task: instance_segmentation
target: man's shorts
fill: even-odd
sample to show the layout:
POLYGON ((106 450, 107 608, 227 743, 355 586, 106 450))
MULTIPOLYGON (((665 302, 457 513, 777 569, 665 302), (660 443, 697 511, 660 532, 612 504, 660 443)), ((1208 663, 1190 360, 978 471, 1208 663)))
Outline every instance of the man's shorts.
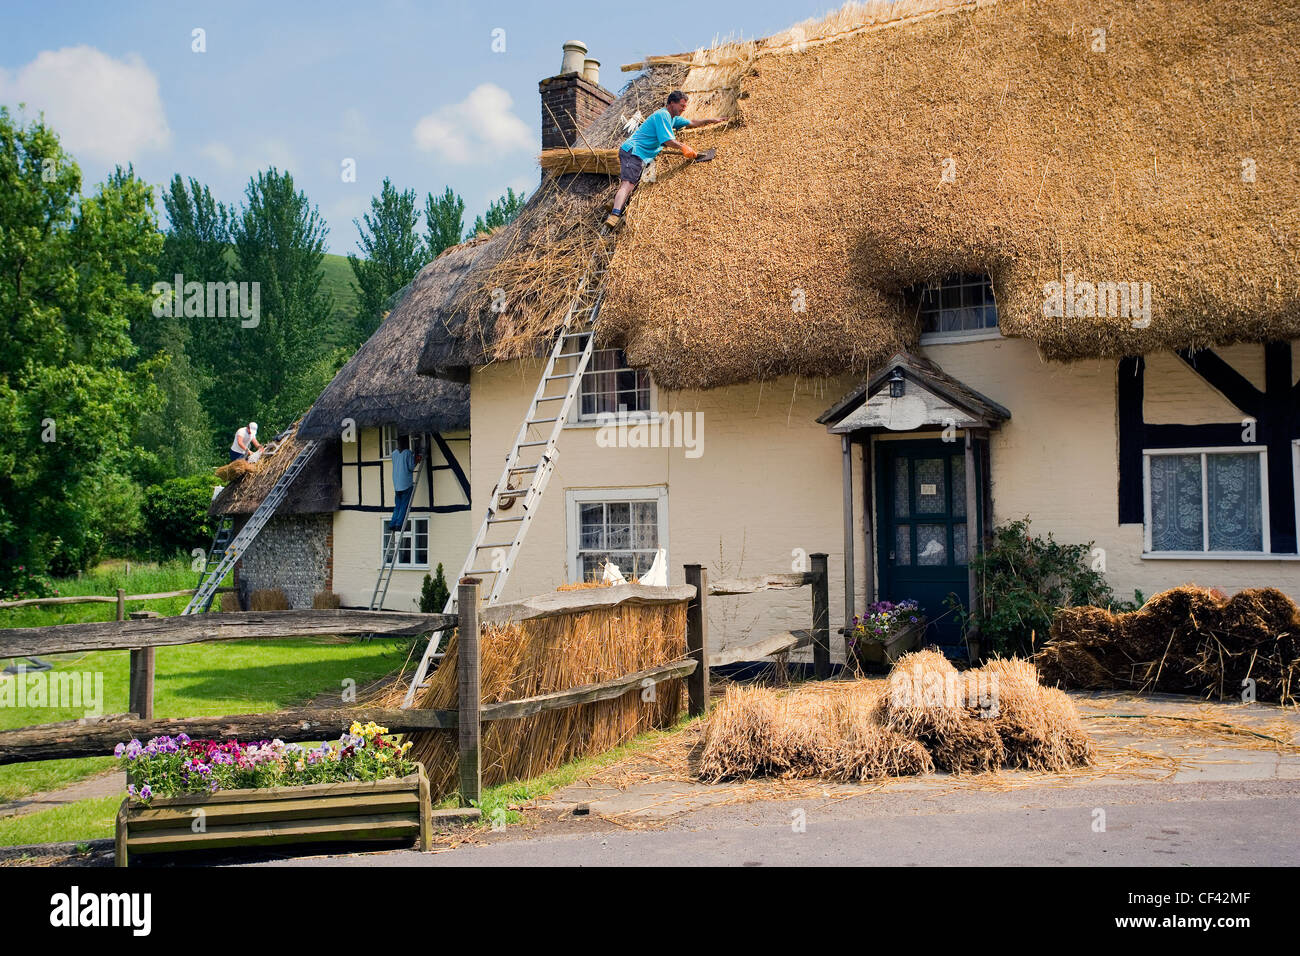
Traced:
POLYGON ((636 184, 641 180, 644 168, 644 161, 627 149, 620 149, 619 153, 620 171, 620 180, 636 184))

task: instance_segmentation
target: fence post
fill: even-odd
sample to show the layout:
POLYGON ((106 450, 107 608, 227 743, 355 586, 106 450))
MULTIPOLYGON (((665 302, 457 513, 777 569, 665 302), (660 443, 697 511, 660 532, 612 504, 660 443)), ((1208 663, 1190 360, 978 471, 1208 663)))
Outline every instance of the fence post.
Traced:
POLYGON ((830 676, 829 613, 828 555, 824 553, 810 554, 812 571, 819 576, 812 586, 812 630, 814 667, 815 677, 822 681, 830 676))
POLYGON ((702 716, 707 712, 710 688, 707 648, 707 572, 701 565, 689 564, 684 566, 685 582, 696 587, 696 595, 688 602, 686 628, 686 648, 688 657, 697 661, 697 669, 687 678, 688 694, 688 712, 691 717, 702 716))
MULTIPOLYGON (((152 719, 154 715, 153 707, 154 703, 156 648, 149 647, 130 650, 129 699, 128 709, 142 719, 152 719)), ((130 620, 140 620, 160 617, 157 611, 146 610, 129 612, 130 620)))
POLYGON ((116 588, 116 620, 120 622, 125 621, 125 590, 122 588, 116 588))
POLYGON ((479 607, 479 581, 472 578, 462 578, 458 584, 457 605, 457 653, 459 718, 458 727, 460 798, 463 807, 480 801, 482 786, 481 752, 481 682, 478 611, 479 607))

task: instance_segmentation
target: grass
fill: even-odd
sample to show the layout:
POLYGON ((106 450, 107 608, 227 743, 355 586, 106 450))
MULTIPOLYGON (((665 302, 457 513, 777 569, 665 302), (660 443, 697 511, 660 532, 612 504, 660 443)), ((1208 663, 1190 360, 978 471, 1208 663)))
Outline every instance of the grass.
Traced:
MULTIPOLYGON (((647 732, 618 747, 564 764, 548 772, 527 780, 509 782, 484 789, 481 800, 477 804, 483 815, 481 826, 488 826, 523 822, 524 818, 521 812, 508 808, 542 798, 596 771, 609 766, 646 749, 666 737, 681 731, 693 720, 683 715, 675 724, 662 730, 647 732)), ((440 802, 441 809, 459 806, 459 796, 454 794, 440 802)))
POLYGON ((355 280, 351 266, 346 257, 341 255, 325 254, 321 266, 323 274, 322 289, 333 295, 333 312, 322 328, 322 338, 332 347, 350 344, 356 308, 357 296, 352 284, 355 280))
MULTIPOLYGON (((176 559, 160 564, 131 562, 127 573, 128 562, 119 559, 104 562, 95 569, 79 576, 53 579, 60 597, 88 595, 112 596, 120 586, 129 595, 189 589, 196 587, 198 574, 192 570, 189 559, 176 559)), ((35 627, 73 623, 108 621, 115 620, 116 607, 115 603, 89 603, 83 604, 20 607, 0 609, 0 628, 15 627, 35 627)), ((126 611, 152 609, 167 617, 179 614, 187 604, 188 597, 148 601, 126 602, 126 611)))
POLYGON ((14 846, 44 843, 80 841, 113 836, 115 817, 122 800, 120 794, 86 800, 29 814, 0 819, 0 846, 14 846))

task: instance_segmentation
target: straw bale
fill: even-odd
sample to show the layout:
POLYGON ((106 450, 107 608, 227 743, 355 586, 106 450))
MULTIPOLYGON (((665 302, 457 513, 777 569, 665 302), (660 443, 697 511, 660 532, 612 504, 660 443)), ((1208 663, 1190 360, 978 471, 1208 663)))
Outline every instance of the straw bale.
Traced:
POLYGON ((1240 696, 1247 677, 1255 682, 1255 699, 1286 704, 1297 703, 1300 692, 1300 606, 1274 587, 1246 589, 1230 597, 1203 587, 1183 586, 1156 594, 1139 610, 1118 615, 1095 608, 1064 608, 1056 614, 1049 641, 1035 657, 1045 679, 1066 687, 1093 689, 1112 687, 1164 691, 1224 699, 1240 696))
MULTIPOLYGON (((612 679, 680 659, 685 655, 685 603, 673 605, 626 605, 484 628, 480 644, 482 701, 488 703, 515 700, 612 679)), ((618 698, 517 719, 488 722, 483 728, 483 783, 489 787, 509 780, 530 778, 578 757, 611 749, 646 731, 671 725, 681 710, 683 681, 675 679, 655 685, 653 700, 645 701, 637 688, 618 698)), ((454 734, 432 733, 413 736, 412 757, 424 762, 435 795, 446 795, 457 788, 457 746, 454 734)), ((455 709, 458 705, 456 636, 452 637, 440 664, 415 702, 421 708, 455 709)), ((399 683, 391 689, 389 703, 396 706, 405 690, 399 683)))

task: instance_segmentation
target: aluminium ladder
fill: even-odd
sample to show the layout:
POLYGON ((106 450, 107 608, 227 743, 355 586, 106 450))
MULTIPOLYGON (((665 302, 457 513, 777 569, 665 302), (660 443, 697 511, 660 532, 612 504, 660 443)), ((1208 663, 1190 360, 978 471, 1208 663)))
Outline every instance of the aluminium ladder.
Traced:
POLYGON ((232 518, 226 514, 219 518, 219 523, 208 552, 204 567, 200 573, 196 585, 196 589, 201 588, 207 578, 219 565, 226 549, 234 535, 234 523, 232 518))
MULTIPOLYGON (((557 443, 578 392, 593 351, 594 331, 603 297, 603 278, 607 268, 606 252, 608 230, 602 227, 602 238, 573 297, 535 393, 509 454, 473 543, 457 578, 451 582, 451 594, 443 613, 455 612, 456 584, 463 577, 492 575, 492 586, 483 590, 485 605, 497 604, 556 464, 557 443), (507 514, 516 504, 520 510, 515 515, 507 514), (491 534, 513 528, 513 534, 491 534), (553 384, 564 390, 552 390, 553 384)), ((444 631, 433 632, 401 706, 409 709, 437 653, 444 631)))
POLYGON ((290 485, 315 454, 319 446, 318 441, 306 441, 293 460, 246 523, 225 548, 216 564, 209 563, 210 568, 182 614, 187 615, 206 612, 210 607, 220 583, 233 565, 246 551, 261 530, 269 521, 284 498, 290 485))
POLYGON ((408 506, 402 527, 398 529, 390 529, 389 534, 385 536, 385 543, 382 564, 369 607, 371 611, 382 610, 400 550, 400 543, 411 521, 411 512, 414 502, 414 497, 419 486, 423 468, 416 467, 411 488, 411 502, 408 506))

